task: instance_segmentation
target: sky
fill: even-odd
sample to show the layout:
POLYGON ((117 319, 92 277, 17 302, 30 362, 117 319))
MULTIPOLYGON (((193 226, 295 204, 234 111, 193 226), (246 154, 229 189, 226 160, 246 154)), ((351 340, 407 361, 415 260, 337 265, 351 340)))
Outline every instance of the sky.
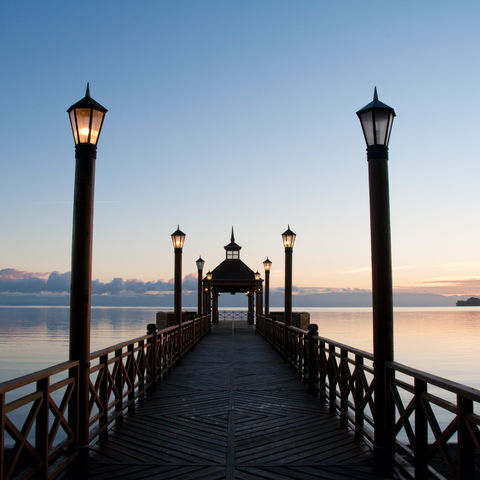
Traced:
POLYGON ((0 7, 1 108, 0 269, 46 278, 53 272, 65 273, 70 271, 74 161, 74 144, 66 109, 84 96, 87 81, 92 97, 108 109, 99 141, 96 167, 93 278, 106 284, 117 278, 142 282, 169 282, 173 276, 173 247, 169 235, 179 226, 186 234, 182 272, 187 276, 196 274, 195 261, 201 254, 210 270, 223 260, 233 225, 244 263, 263 273, 262 261, 268 256, 272 261, 271 288, 283 286, 284 251, 280 235, 289 225, 297 235, 293 260, 293 282, 298 288, 320 292, 371 288, 368 183, 365 144, 356 111, 371 101, 376 85, 380 100, 394 108, 397 114, 391 134, 389 164, 394 289, 400 292, 480 295, 480 228, 478 218, 480 165, 477 141, 480 70, 478 51, 480 4, 474 1, 355 1, 272 0, 84 1, 80 6, 66 1, 3 1, 0 7))

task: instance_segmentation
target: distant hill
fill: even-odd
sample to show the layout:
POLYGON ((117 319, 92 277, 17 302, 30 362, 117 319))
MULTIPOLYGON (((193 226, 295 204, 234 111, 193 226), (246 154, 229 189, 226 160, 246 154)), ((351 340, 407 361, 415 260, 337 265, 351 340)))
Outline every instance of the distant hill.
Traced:
POLYGON ((459 300, 456 302, 456 306, 480 306, 480 299, 475 297, 470 297, 469 299, 465 300, 459 300))

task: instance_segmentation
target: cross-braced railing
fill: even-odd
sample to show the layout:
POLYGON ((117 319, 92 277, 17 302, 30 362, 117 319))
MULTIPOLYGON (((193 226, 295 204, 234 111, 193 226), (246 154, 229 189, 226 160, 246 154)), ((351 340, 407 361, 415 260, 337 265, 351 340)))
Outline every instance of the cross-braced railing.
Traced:
MULTIPOLYGON (((471 480, 480 477, 478 465, 480 456, 480 391, 394 362, 388 362, 386 366, 390 380, 389 386, 395 406, 395 425, 390 438, 395 450, 394 463, 396 470, 404 479, 439 479, 471 480)), ((374 385, 373 355, 317 335, 317 325, 311 325, 308 332, 262 316, 257 316, 257 331, 271 343, 295 369, 298 375, 321 400, 329 405, 330 410, 338 415, 341 422, 353 429, 356 438, 363 439, 372 446, 374 441, 374 385)))
MULTIPOLYGON (((1 422, 0 445, 0 480, 35 478, 54 478, 78 456, 78 396, 79 362, 66 362, 47 369, 0 384, 0 414, 1 422)), ((120 423, 125 413, 133 413, 137 402, 144 401, 146 394, 154 390, 157 384, 172 368, 210 329, 210 316, 203 316, 183 323, 181 328, 174 326, 158 331, 152 327, 148 334, 92 353, 90 357, 89 436, 91 441, 99 437, 106 439, 111 422, 120 423)))
POLYGON ((219 321, 243 321, 248 319, 248 312, 244 310, 219 310, 218 315, 219 321))

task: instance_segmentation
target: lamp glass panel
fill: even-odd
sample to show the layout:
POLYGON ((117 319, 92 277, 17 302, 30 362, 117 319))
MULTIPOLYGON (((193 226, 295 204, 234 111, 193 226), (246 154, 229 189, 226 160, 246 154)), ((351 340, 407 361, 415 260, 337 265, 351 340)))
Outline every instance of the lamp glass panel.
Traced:
POLYGON ((386 143, 384 143, 388 146, 390 139, 391 131, 393 123, 394 115, 392 112, 389 112, 389 117, 386 135, 386 143))
POLYGON ((281 236, 283 237, 284 248, 292 248, 294 245, 296 235, 294 234, 285 234, 281 236))
POLYGON ((390 112, 383 110, 375 110, 375 123, 376 145, 387 145, 387 136, 388 128, 390 117, 390 112))
POLYGON ((375 144, 374 132, 373 117, 373 112, 370 110, 359 114, 360 118, 361 124, 367 145, 368 146, 375 144))
POLYGON ((91 109, 87 108, 77 108, 76 113, 77 124, 79 139, 79 143, 89 143, 90 125, 90 117, 91 109))
POLYGON ((203 269, 205 262, 206 261, 201 260, 197 260, 196 265, 197 263, 197 269, 199 270, 203 270, 203 269))
POLYGON ((172 240, 174 248, 183 248, 183 247, 185 236, 181 235, 173 235, 172 238, 172 240))
POLYGON ((71 125, 73 133, 75 144, 78 144, 78 137, 77 124, 75 116, 75 111, 73 110, 72 109, 69 113, 71 125))
POLYGON ((93 110, 92 115, 91 135, 90 139, 90 143, 95 144, 97 144, 98 138, 102 124, 105 113, 98 110, 93 110))

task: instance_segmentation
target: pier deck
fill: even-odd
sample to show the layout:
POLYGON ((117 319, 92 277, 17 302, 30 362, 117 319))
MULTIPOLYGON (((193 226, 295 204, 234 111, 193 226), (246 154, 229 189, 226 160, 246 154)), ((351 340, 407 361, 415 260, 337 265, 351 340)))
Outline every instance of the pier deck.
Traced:
POLYGON ((209 479, 330 479, 379 479, 373 472, 372 456, 369 449, 354 439, 353 434, 342 426, 313 396, 309 395, 290 368, 272 348, 245 322, 233 321, 214 326, 211 333, 205 337, 162 384, 157 392, 138 408, 133 416, 126 418, 121 426, 114 427, 107 441, 95 443, 90 452, 90 479, 209 479))

